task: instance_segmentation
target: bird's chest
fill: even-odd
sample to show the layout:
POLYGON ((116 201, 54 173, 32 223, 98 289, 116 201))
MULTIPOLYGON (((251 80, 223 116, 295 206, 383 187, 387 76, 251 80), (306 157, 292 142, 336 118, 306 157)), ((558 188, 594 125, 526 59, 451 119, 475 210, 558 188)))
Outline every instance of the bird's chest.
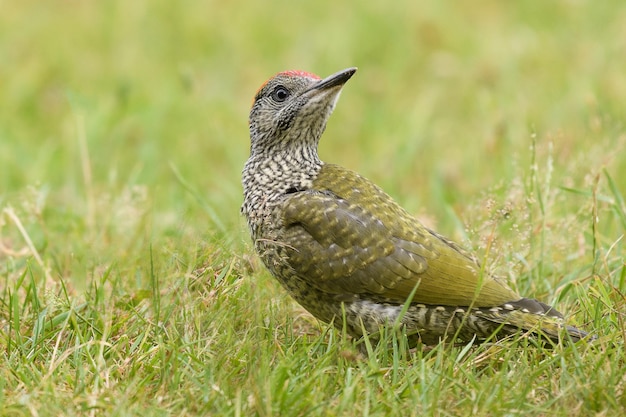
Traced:
POLYGON ((260 169, 246 181, 244 177, 244 203, 242 207, 242 212, 246 217, 252 239, 257 249, 264 246, 264 242, 277 240, 284 229, 284 211, 289 199, 289 195, 293 192, 308 189, 312 186, 311 174, 307 172, 301 173, 292 173, 288 176, 274 166, 269 169, 260 169), (272 173, 271 177, 268 172, 272 173))

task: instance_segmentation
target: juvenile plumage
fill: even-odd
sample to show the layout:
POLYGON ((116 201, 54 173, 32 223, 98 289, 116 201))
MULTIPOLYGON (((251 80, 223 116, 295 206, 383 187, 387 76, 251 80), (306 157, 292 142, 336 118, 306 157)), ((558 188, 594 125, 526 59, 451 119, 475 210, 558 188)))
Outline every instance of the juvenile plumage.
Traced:
POLYGON ((263 84, 255 96, 249 119, 251 153, 243 171, 244 200, 242 210, 247 220, 254 246, 264 264, 295 300, 320 320, 333 323, 340 328, 344 325, 352 336, 361 337, 364 329, 374 339, 381 327, 400 321, 412 339, 431 344, 456 336, 456 340, 488 339, 495 331, 500 336, 515 333, 522 329, 556 341, 566 333, 574 340, 586 337, 586 332, 565 325, 561 314, 546 304, 518 295, 501 278, 482 272, 475 258, 455 243, 425 227, 376 185, 353 171, 319 160, 317 146, 343 87, 357 69, 349 68, 325 78, 301 71, 287 71, 278 74, 263 84), (407 312, 400 317, 404 305, 413 293, 407 312))

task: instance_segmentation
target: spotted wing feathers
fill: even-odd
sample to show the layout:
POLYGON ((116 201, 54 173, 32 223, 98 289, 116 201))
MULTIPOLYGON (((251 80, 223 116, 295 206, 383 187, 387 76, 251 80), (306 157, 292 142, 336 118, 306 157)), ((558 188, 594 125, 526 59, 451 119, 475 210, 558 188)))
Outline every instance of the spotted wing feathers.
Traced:
POLYGON ((469 306, 481 307, 498 305, 521 298, 500 280, 481 272, 478 263, 455 244, 428 230, 398 205, 386 194, 371 182, 353 172, 334 165, 324 165, 312 189, 289 194, 284 201, 284 243, 292 252, 286 260, 299 276, 329 294, 347 293, 354 294, 366 294, 382 301, 404 303, 417 284, 414 302, 434 305, 469 306))

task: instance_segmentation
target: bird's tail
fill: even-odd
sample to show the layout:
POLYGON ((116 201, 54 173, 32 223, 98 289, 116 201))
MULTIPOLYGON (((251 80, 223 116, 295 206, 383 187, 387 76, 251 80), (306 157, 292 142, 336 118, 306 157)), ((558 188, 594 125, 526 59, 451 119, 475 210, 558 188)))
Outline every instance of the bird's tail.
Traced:
POLYGON ((552 316, 542 315, 535 313, 529 313, 516 310, 510 312, 507 316, 504 322, 507 324, 513 325, 519 328, 545 337, 555 342, 569 338, 574 342, 590 337, 588 333, 573 326, 566 325, 563 319, 552 316))
POLYGON ((499 311, 489 310, 493 314, 489 319, 502 324, 511 325, 519 328, 545 337, 555 342, 569 338, 573 341, 577 342, 583 339, 590 338, 588 333, 575 327, 566 324, 562 314, 550 306, 532 299, 523 298, 515 302, 508 303, 500 307, 499 311))

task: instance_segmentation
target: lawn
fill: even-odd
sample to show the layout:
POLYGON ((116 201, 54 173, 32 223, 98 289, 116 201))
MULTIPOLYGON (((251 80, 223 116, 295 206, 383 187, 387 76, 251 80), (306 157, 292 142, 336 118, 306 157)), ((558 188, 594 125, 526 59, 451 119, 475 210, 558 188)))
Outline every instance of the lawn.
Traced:
POLYGON ((626 9, 620 1, 482 2, 413 1, 342 3, 337 2, 96 1, 2 2, 0 15, 0 416, 203 416, 208 415, 313 416, 622 415, 626 406, 626 260, 626 9), (239 208, 242 201, 241 170, 249 152, 247 116, 255 91, 270 76, 285 69, 303 69, 324 76, 352 65, 360 68, 345 88, 319 148, 322 159, 351 168, 372 179, 430 227, 468 247, 521 293, 557 306, 572 323, 598 336, 594 343, 562 344, 549 349, 521 336, 482 345, 442 345, 411 349, 391 331, 387 343, 367 347, 312 317, 288 297, 257 259, 239 208))

